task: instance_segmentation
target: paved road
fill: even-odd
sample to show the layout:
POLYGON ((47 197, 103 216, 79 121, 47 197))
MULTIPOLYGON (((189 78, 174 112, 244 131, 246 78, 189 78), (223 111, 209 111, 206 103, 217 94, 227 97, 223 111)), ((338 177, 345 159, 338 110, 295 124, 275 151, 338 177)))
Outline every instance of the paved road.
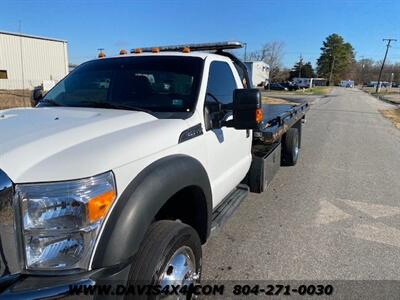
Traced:
POLYGON ((253 194, 247 198, 216 236, 212 237, 204 248, 203 279, 237 280, 296 279, 302 280, 343 279, 400 279, 399 259, 400 255, 400 130, 394 128, 390 122, 382 117, 378 110, 389 106, 357 90, 335 88, 330 96, 314 101, 303 134, 303 146, 298 166, 281 168, 267 192, 261 195, 253 194))

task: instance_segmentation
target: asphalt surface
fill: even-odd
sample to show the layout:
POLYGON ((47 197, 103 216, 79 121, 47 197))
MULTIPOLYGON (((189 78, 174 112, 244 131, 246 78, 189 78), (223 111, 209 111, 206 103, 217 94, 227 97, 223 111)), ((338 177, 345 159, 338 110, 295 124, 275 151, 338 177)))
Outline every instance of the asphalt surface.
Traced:
POLYGON ((400 255, 400 131, 381 115, 377 110, 392 107, 358 90, 335 88, 328 97, 314 98, 303 132, 302 147, 298 164, 294 167, 282 167, 265 194, 250 194, 218 233, 209 240, 203 250, 203 280, 329 280, 400 279, 399 259, 400 255))

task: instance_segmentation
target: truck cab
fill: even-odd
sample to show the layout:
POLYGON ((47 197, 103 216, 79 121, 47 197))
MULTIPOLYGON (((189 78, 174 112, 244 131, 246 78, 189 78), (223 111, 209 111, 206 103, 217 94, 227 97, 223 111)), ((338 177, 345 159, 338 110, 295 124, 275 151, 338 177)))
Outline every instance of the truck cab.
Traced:
POLYGON ((268 116, 263 108, 260 92, 242 85, 249 79, 244 64, 224 50, 241 47, 240 43, 225 43, 133 49, 131 54, 93 60, 80 65, 45 95, 34 108, 14 109, 0 111, 0 273, 0 297, 19 297, 38 298, 70 295, 70 286, 117 282, 127 287, 129 283, 142 282, 163 288, 175 283, 182 285, 198 282, 201 275, 201 246, 243 200, 249 191, 262 192, 284 156, 295 163, 300 145, 300 125, 305 113, 305 105, 295 109, 286 107, 268 116))

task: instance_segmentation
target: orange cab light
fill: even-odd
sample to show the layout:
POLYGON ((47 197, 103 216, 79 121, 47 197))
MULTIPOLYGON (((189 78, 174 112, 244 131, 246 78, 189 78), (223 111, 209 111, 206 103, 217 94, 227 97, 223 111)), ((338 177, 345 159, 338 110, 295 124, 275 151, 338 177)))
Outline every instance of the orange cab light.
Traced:
POLYGON ((184 47, 182 51, 184 53, 190 53, 190 48, 188 47, 184 47))
POLYGON ((159 53, 160 51, 160 49, 155 47, 156 48, 152 48, 152 53, 159 53))
POLYGON ((142 49, 140 48, 136 48, 134 51, 135 54, 139 54, 142 53, 142 49))
POLYGON ((258 123, 260 123, 263 119, 263 110, 261 108, 257 108, 256 111, 255 116, 257 124, 258 123))
POLYGON ((98 58, 102 58, 106 57, 106 56, 104 52, 100 51, 98 55, 98 58))
POLYGON ((108 191, 89 200, 87 204, 87 212, 88 220, 92 223, 99 220, 105 216, 109 209, 116 196, 115 192, 113 191, 108 191))
POLYGON ((119 53, 119 55, 126 55, 127 53, 128 52, 124 49, 121 49, 119 53))

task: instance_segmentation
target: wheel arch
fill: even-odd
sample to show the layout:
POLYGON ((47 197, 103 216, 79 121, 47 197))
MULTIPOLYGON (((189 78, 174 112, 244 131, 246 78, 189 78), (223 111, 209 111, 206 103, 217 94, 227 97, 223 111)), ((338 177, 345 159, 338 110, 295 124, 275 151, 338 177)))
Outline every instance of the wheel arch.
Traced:
POLYGON ((186 155, 172 155, 153 162, 134 178, 119 198, 110 215, 98 242, 91 266, 93 269, 120 264, 128 262, 133 258, 145 236, 147 230, 153 222, 165 216, 166 207, 171 207, 169 200, 173 199, 176 206, 176 199, 180 198, 183 193, 193 193, 195 200, 192 207, 194 211, 201 206, 206 212, 205 219, 199 219, 181 220, 195 228, 204 243, 210 233, 212 209, 212 196, 210 182, 206 171, 200 162, 194 158, 186 155))

